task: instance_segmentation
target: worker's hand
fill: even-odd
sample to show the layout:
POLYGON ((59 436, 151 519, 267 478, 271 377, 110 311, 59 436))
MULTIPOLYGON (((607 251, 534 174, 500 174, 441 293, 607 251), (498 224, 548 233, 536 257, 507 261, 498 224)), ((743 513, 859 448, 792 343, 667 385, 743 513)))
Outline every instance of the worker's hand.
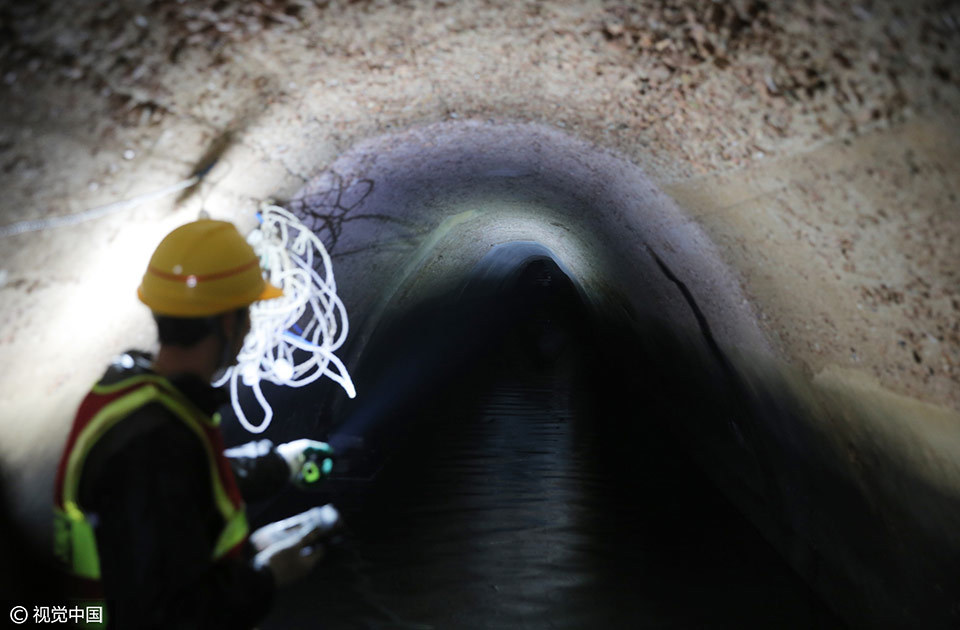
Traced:
POLYGON ((320 542, 308 539, 287 538, 275 543, 257 554, 254 559, 254 567, 259 568, 267 567, 271 572, 278 587, 282 587, 297 581, 309 574, 324 555, 324 546, 320 542))
POLYGON ((266 525, 251 533, 249 537, 250 542, 258 552, 266 549, 276 543, 289 538, 314 536, 319 539, 323 539, 338 531, 341 527, 341 522, 338 510, 331 503, 323 506, 315 507, 296 515, 266 525))
POLYGON ((333 450, 327 443, 308 439, 300 439, 278 445, 276 449, 286 461, 290 469, 291 481, 298 486, 306 488, 314 486, 331 473, 333 466, 333 450))
POLYGON ((258 552, 255 557, 253 563, 256 568, 268 567, 273 575, 278 586, 289 584, 307 575, 324 555, 323 539, 336 530, 340 523, 339 514, 333 506, 328 504, 262 527, 251 534, 250 540, 258 552))

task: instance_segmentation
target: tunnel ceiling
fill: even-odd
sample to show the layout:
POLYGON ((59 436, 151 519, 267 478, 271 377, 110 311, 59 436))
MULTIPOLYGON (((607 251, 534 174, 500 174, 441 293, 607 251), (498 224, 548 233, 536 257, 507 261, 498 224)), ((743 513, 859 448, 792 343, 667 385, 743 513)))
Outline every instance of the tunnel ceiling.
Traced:
POLYGON ((706 312, 719 343, 747 354, 768 356, 772 353, 735 275, 725 266, 716 248, 696 225, 633 164, 552 129, 537 125, 474 123, 441 123, 406 133, 390 135, 359 144, 288 201, 287 205, 330 244, 342 297, 354 316, 353 330, 362 331, 374 325, 387 308, 398 309, 457 284, 488 251, 505 242, 534 241, 546 246, 568 269, 597 308, 609 308, 618 301, 640 316, 662 318, 690 337, 700 334, 693 312, 674 282, 679 275, 698 301, 692 308, 706 312))

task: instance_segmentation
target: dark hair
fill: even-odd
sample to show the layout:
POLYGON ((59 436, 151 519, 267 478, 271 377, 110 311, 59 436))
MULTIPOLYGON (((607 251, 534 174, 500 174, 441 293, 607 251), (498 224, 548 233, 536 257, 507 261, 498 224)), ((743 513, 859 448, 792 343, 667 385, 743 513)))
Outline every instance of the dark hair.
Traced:
MULTIPOLYGON (((190 347, 196 344, 211 334, 217 334, 220 329, 220 318, 223 314, 197 318, 165 316, 154 313, 153 317, 157 325, 159 342, 163 345, 169 345, 185 347, 190 347)), ((244 306, 235 310, 239 322, 245 317, 248 307, 244 306)))

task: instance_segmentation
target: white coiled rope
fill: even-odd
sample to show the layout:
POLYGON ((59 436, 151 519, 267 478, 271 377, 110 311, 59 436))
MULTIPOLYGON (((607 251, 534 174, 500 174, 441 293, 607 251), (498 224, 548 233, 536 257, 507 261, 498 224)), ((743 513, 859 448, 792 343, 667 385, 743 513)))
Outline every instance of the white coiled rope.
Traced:
POLYGON ((214 385, 219 386, 229 381, 233 408, 242 426, 252 433, 262 433, 269 425, 273 416, 272 408, 262 393, 259 381, 268 380, 279 385, 302 387, 326 375, 341 386, 350 398, 356 397, 355 389, 347 369, 335 353, 345 341, 348 331, 347 311, 338 296, 330 258, 321 240, 288 211, 275 205, 263 204, 260 213, 261 225, 246 238, 258 255, 271 283, 283 289, 283 297, 253 303, 250 308, 251 329, 237 358, 237 365, 230 367, 214 385), (248 420, 238 401, 238 378, 251 388, 264 413, 262 421, 255 426, 248 420), (322 275, 314 267, 319 261, 322 275))

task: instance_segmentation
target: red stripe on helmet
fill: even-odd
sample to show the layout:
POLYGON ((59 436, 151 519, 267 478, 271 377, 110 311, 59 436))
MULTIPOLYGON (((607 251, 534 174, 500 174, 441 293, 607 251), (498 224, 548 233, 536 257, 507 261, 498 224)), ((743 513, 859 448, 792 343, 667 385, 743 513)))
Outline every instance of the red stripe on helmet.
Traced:
POLYGON ((201 275, 195 274, 176 274, 162 271, 152 266, 148 266, 148 272, 164 279, 179 282, 187 282, 188 278, 193 278, 197 282, 207 281, 221 279, 241 273, 255 266, 259 266, 259 259, 254 260, 232 269, 214 273, 201 275))

